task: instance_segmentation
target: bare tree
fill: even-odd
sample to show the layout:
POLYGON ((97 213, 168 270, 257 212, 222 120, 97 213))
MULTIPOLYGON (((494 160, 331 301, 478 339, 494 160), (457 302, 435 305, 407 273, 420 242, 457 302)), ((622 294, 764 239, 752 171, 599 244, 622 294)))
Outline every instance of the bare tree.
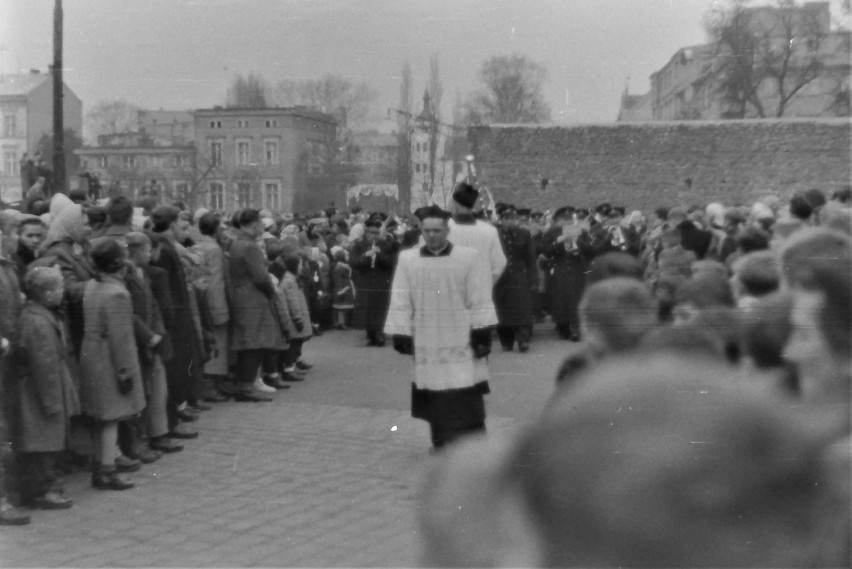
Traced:
POLYGON ((467 120, 472 123, 536 123, 550 120, 550 109, 544 99, 542 89, 548 73, 543 66, 520 54, 506 56, 495 56, 486 61, 481 68, 480 77, 485 89, 474 94, 467 104, 467 120))
POLYGON ((428 85, 428 91, 430 95, 433 116, 434 120, 429 127, 430 138, 429 153, 429 163, 430 189, 434 192, 436 171, 436 165, 438 158, 437 154, 440 132, 439 128, 441 117, 441 113, 440 109, 443 95, 443 87, 440 78, 439 58, 437 53, 430 58, 430 71, 428 85))
POLYGON ((137 113, 139 108, 123 99, 116 100, 106 100, 96 103, 85 115, 85 130, 86 139, 94 142, 98 136, 115 134, 136 131, 138 127, 137 113))
POLYGON ((769 116, 782 117, 793 99, 807 86, 819 78, 824 69, 821 50, 829 30, 818 18, 816 11, 801 8, 791 0, 778 0, 773 7, 749 7, 750 0, 731 0, 730 4, 717 6, 707 14, 705 25, 716 49, 712 71, 717 79, 717 90, 727 108, 723 115, 727 118, 765 117, 769 116))
POLYGON ((377 96, 377 92, 364 82, 357 82, 338 75, 328 74, 320 78, 300 80, 284 79, 277 84, 272 97, 277 104, 284 106, 305 105, 334 116, 346 127, 362 124, 368 120, 374 102, 377 96))
POLYGON ((403 210, 408 213, 410 206, 412 167, 411 140, 413 97, 413 84, 410 64, 406 62, 403 67, 400 88, 400 101, 397 116, 398 155, 397 162, 397 182, 400 193, 403 210))
POLYGON ((228 90, 225 103, 227 108, 267 108, 267 102, 266 94, 267 88, 267 84, 261 75, 251 72, 247 75, 237 74, 232 81, 231 87, 228 90))

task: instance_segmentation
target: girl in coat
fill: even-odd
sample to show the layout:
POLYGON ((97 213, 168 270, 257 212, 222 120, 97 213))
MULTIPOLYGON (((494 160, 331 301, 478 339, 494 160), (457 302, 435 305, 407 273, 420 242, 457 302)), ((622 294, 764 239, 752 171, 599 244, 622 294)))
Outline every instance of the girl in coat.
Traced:
POLYGON ((354 307, 355 295, 354 284, 352 281, 352 270, 348 263, 348 255, 346 250, 340 247, 331 248, 336 262, 332 272, 332 305, 336 315, 337 330, 344 330, 348 329, 348 322, 354 307))
POLYGON ((279 284, 281 292, 285 299, 290 318, 289 347, 286 351, 282 381, 302 381, 299 371, 307 371, 311 366, 301 360, 302 346, 312 335, 312 327, 308 304, 298 278, 302 269, 302 259, 297 255, 288 255, 283 258, 282 262, 285 268, 285 272, 279 284))
POLYGON ((132 300, 123 280, 126 269, 124 249, 113 239, 96 244, 90 255, 99 277, 86 283, 83 298, 84 322, 85 330, 80 353, 81 382, 80 393, 83 412, 96 421, 95 436, 95 452, 96 468, 92 477, 93 488, 109 490, 125 490, 134 486, 130 480, 116 470, 118 422, 140 413, 145 408, 145 398, 134 332, 132 300))
POLYGON ((24 280, 30 299, 22 313, 18 327, 18 344, 15 351, 16 371, 15 403, 17 418, 15 442, 21 473, 21 500, 30 506, 43 509, 63 509, 72 507, 72 500, 63 495, 54 471, 56 454, 66 449, 70 417, 79 414, 79 403, 68 365, 71 358, 64 324, 55 311, 62 304, 64 292, 63 275, 58 268, 36 267, 29 270, 24 280))

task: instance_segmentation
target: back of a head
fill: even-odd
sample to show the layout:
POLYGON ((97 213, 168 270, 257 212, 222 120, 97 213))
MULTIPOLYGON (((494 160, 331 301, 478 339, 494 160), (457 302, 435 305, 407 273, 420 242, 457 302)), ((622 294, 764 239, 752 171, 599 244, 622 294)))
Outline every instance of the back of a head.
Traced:
POLYGON ((770 235, 761 228, 753 226, 749 226, 741 230, 736 240, 738 248, 744 253, 748 253, 756 251, 768 249, 769 245, 770 235))
POLYGON ((731 308, 735 306, 735 302, 729 282, 725 279, 711 274, 706 274, 699 276, 694 276, 681 284, 675 292, 675 302, 679 305, 690 305, 698 309, 703 309, 719 307, 731 308))
POLYGON ((586 289, 578 309, 583 333, 594 342, 599 343, 601 348, 608 352, 619 352, 629 350, 637 346, 643 335, 648 333, 657 324, 658 310, 657 302, 645 284, 634 278, 614 277, 593 284, 586 289))
POLYGON ((207 212, 202 214, 198 220, 198 226, 200 234, 207 236, 215 236, 216 233, 220 225, 220 219, 214 212, 207 212))
POLYGON ((792 297, 787 291, 781 291, 761 297, 750 309, 747 318, 743 318, 742 335, 742 344, 744 353, 753 363, 757 368, 776 368, 784 366, 785 362, 783 355, 785 347, 793 331, 791 319, 792 297))
POLYGON ((825 543, 825 535, 838 535, 837 524, 848 524, 848 497, 825 459, 826 437, 770 393, 731 376, 731 369, 701 358, 661 355, 615 359, 593 368, 578 387, 564 393, 526 434, 505 463, 506 488, 517 487, 540 535, 541 555, 538 566, 729 567, 843 565, 843 544, 825 543))
POLYGON ((123 196, 117 196, 110 199, 106 207, 108 220, 111 225, 120 226, 129 225, 133 217, 133 206, 129 199, 123 196))
POLYGON ((737 279, 741 283, 744 292, 750 296, 764 296, 778 289, 780 282, 780 271, 776 256, 768 251, 757 251, 746 255, 736 260, 733 266, 733 271, 737 279))
POLYGON ((823 228, 805 228, 793 234, 786 242, 781 254, 781 266, 783 279, 790 287, 797 287, 806 286, 814 280, 814 270, 824 266, 828 271, 833 267, 840 267, 848 269, 849 264, 852 259, 852 239, 848 236, 838 232, 823 228))
POLYGON ((617 277, 623 277, 641 280, 643 276, 642 266, 636 258, 626 253, 620 252, 609 252, 594 259, 591 264, 588 279, 590 284, 617 277))

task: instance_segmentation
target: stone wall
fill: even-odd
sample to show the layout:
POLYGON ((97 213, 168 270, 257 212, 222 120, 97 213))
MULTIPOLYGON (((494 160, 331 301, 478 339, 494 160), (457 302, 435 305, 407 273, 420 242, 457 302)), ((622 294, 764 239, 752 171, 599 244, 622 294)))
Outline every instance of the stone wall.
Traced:
POLYGON ((561 127, 537 125, 476 127, 469 130, 469 142, 476 161, 478 181, 488 185, 496 200, 541 210, 567 205, 586 207, 605 201, 632 209, 648 210, 661 205, 700 204, 718 201, 728 204, 744 203, 771 192, 787 197, 800 190, 819 188, 827 193, 849 184, 852 176, 849 119, 815 119, 811 120, 773 120, 642 123, 561 127))

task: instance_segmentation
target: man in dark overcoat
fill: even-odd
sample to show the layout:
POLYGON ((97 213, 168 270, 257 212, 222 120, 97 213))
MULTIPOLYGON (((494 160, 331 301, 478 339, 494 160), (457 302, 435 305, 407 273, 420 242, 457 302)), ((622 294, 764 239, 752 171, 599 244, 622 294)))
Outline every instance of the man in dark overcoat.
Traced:
POLYGON ((577 309, 585 289, 588 267, 595 254, 588 230, 576 217, 574 208, 569 206, 556 210, 553 217, 553 225, 542 237, 541 252, 547 257, 549 270, 549 309, 560 337, 574 341, 580 341, 580 325, 577 309))
POLYGON ((507 259, 507 265, 494 287, 494 300, 499 322, 497 333, 504 351, 512 351, 516 340, 519 352, 526 352, 529 348, 533 319, 532 291, 537 290, 538 282, 538 269, 533 240, 529 231, 519 225, 516 215, 516 208, 511 204, 498 209, 501 221, 498 231, 502 247, 507 259))
POLYGON ((163 318, 172 349, 172 357, 165 363, 169 394, 167 407, 170 431, 170 436, 178 438, 196 438, 198 433, 179 421, 179 409, 184 408, 198 386, 203 368, 202 349, 202 341, 197 332, 192 317, 191 301, 184 266, 178 249, 181 230, 179 226, 179 210, 171 206, 160 206, 151 213, 152 228, 157 245, 157 252, 151 261, 151 265, 163 269, 167 274, 172 315, 171 319, 163 318))
POLYGON ((383 219, 378 215, 373 215, 366 222, 364 236, 355 241, 352 245, 350 261, 356 293, 356 299, 353 317, 353 325, 357 328, 366 327, 368 346, 383 346, 385 342, 383 330, 390 300, 390 287, 399 247, 398 243, 391 236, 383 235, 383 219))

